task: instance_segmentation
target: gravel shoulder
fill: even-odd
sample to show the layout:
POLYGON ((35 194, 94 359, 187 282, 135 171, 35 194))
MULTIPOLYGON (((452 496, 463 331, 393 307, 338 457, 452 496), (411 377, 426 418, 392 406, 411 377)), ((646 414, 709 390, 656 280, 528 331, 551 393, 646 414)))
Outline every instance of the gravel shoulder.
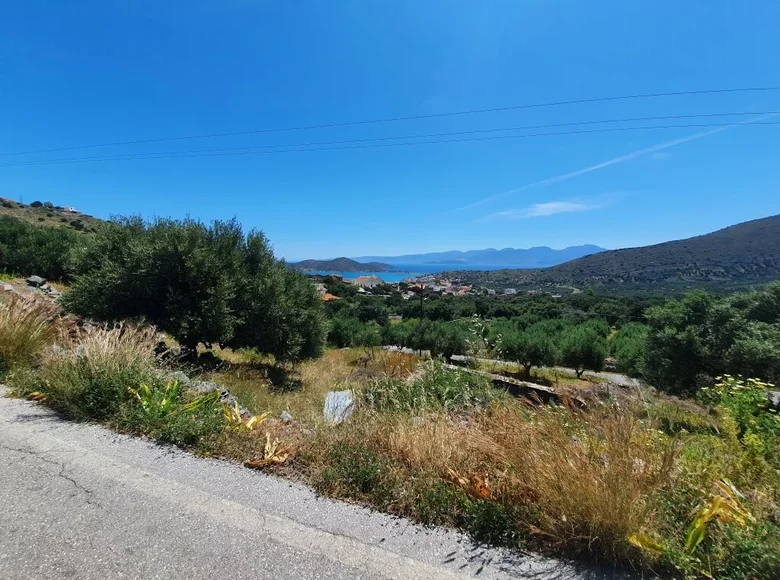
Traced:
POLYGON ((551 579, 618 577, 609 570, 583 569, 556 560, 478 546, 457 531, 429 529, 360 507, 319 497, 306 486, 256 472, 232 463, 198 457, 145 440, 120 435, 95 425, 65 422, 41 405, 4 397, 0 387, 0 544, 0 578, 210 578, 227 574, 235 578, 307 579, 312 578, 415 578, 436 580, 474 577, 490 579, 517 578, 551 579))

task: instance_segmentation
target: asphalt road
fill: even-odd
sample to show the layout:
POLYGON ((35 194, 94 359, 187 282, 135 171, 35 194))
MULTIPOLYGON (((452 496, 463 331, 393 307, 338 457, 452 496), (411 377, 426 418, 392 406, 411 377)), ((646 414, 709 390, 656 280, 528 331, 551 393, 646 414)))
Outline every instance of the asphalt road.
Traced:
POLYGON ((554 560, 478 546, 451 530, 421 528, 408 522, 348 504, 317 497, 309 488, 247 469, 232 463, 200 458, 141 439, 118 435, 99 426, 62 421, 41 405, 5 398, 0 388, 0 578, 97 578, 241 578, 285 580, 367 578, 392 578, 438 580, 474 577, 489 579, 518 578, 601 578, 613 576, 609 570, 582 569, 554 560))

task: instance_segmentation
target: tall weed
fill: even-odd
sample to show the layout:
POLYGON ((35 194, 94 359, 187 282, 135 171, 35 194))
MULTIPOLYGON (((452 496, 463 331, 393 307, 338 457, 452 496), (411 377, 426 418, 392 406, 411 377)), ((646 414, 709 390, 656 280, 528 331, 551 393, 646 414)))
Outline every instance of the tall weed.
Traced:
POLYGON ((0 377, 14 368, 28 366, 56 336, 57 328, 55 308, 47 303, 27 299, 17 296, 10 296, 0 302, 0 377))

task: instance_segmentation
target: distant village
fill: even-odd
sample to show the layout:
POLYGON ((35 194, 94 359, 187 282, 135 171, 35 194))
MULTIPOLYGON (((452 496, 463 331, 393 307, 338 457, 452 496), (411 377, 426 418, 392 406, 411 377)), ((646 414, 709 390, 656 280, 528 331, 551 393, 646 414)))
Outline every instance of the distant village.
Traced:
MULTIPOLYGON (((375 275, 363 275, 350 279, 337 274, 327 275, 313 274, 309 276, 315 281, 315 287, 324 301, 339 300, 338 296, 328 293, 324 281, 329 277, 334 278, 358 287, 358 293, 379 296, 387 294, 377 294, 375 290, 386 291, 390 289, 401 293, 403 299, 407 300, 418 296, 422 293, 429 294, 459 296, 479 295, 500 296, 512 296, 520 293, 514 288, 507 288, 499 290, 478 287, 440 278, 433 274, 422 276, 396 283, 388 283, 375 275)), ((526 294, 533 295, 544 293, 539 290, 528 290, 526 294)), ((561 294, 552 294, 551 298, 561 298, 561 294)))

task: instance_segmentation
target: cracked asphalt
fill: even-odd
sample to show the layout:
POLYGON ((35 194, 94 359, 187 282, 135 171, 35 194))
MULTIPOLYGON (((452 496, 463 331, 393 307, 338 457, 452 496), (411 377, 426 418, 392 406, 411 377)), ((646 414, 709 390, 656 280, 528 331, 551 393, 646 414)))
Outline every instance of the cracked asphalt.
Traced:
POLYGON ((316 496, 308 487, 259 473, 228 462, 200 458, 146 440, 119 435, 96 425, 65 422, 41 405, 4 397, 0 388, 0 579, 33 578, 212 578, 220 576, 285 580, 367 578, 441 579, 472 578, 498 579, 513 578, 553 579, 618 577, 612 570, 584 568, 554 560, 476 545, 454 530, 423 528, 404 520, 316 496))

